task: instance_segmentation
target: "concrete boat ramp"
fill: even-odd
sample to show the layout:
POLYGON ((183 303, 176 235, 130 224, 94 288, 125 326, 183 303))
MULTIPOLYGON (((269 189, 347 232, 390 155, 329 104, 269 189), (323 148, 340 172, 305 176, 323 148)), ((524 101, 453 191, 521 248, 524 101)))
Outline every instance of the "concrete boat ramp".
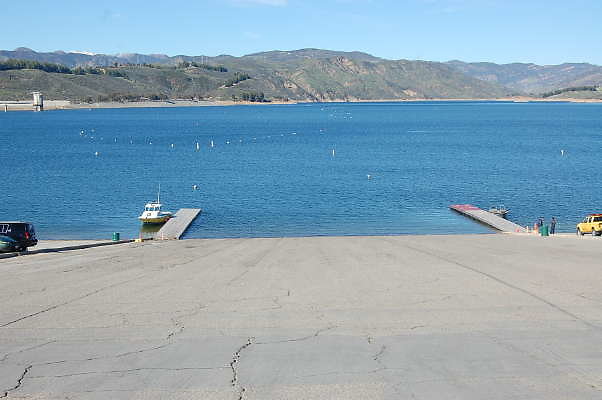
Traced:
POLYGON ((544 240, 535 235, 409 235, 374 237, 333 237, 148 241, 0 260, 0 399, 143 400, 510 400, 598 400, 602 398, 602 281, 599 240, 561 235, 544 240))
POLYGON ((468 204, 459 204, 455 205, 451 205, 449 208, 461 214, 499 231, 507 233, 526 233, 526 229, 519 225, 501 217, 472 205, 468 204))
POLYGON ((170 219, 165 223, 155 235, 154 238, 161 240, 180 239, 180 238, 188 228, 201 211, 201 209, 191 208, 182 208, 170 219))

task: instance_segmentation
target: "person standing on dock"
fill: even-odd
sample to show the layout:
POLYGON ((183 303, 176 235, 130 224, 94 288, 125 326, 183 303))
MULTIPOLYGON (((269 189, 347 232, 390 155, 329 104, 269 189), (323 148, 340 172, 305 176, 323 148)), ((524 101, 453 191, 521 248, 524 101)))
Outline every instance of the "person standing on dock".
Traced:
POLYGON ((557 221, 555 217, 554 216, 551 218, 550 229, 550 234, 555 234, 555 230, 557 221))

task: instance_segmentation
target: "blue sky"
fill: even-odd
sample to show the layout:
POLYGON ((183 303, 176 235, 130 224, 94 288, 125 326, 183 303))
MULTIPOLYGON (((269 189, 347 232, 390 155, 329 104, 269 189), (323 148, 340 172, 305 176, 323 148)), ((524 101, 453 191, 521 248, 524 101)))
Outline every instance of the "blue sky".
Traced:
POLYGON ((564 62, 590 62, 602 66, 602 0, 357 0, 190 0, 183 2, 162 2, 132 0, 89 2, 78 0, 30 0, 21 2, 9 1, 2 5, 0 17, 3 34, 0 40, 0 49, 12 49, 23 46, 39 51, 76 50, 110 54, 130 52, 199 55, 233 54, 237 56, 267 50, 288 50, 311 47, 345 51, 358 50, 389 59, 419 59, 437 61, 456 59, 467 61, 518 62, 532 62, 540 64, 556 64, 564 62))

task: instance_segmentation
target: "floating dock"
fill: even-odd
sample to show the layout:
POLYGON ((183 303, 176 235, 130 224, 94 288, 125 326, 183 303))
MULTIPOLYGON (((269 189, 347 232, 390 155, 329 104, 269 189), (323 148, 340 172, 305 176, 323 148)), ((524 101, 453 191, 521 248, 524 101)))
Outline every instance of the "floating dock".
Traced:
POLYGON ((173 239, 178 240, 188 228, 201 211, 201 209, 182 208, 175 215, 166 222, 154 236, 155 239, 162 240, 168 240, 173 239))
POLYGON ((450 209, 499 231, 507 233, 525 233, 527 232, 525 228, 506 219, 472 205, 468 204, 460 204, 458 205, 451 205, 450 209))

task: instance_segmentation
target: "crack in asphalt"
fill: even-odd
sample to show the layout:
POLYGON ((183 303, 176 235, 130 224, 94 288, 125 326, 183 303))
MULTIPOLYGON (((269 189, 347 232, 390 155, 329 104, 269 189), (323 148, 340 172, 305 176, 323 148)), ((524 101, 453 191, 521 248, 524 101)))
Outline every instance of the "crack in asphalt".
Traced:
POLYGON ((378 353, 377 353, 373 356, 373 360, 377 362, 378 364, 382 366, 382 362, 380 359, 380 358, 384 353, 386 349, 386 345, 382 345, 378 353))
POLYGON ((266 342, 256 342, 255 344, 259 345, 274 344, 282 343, 295 342, 308 340, 317 337, 321 334, 327 331, 334 329, 336 329, 338 326, 333 325, 328 327, 317 330, 314 334, 308 335, 303 337, 288 339, 274 341, 266 342))
POLYGON ((246 390, 240 383, 237 365, 240 361, 241 353, 250 346, 254 344, 257 345, 263 345, 285 343, 295 342, 307 340, 318 337, 321 334, 327 331, 337 328, 335 325, 320 329, 310 335, 298 338, 287 339, 283 340, 266 342, 256 342, 254 337, 250 337, 245 344, 240 347, 234 354, 232 360, 229 365, 232 371, 232 378, 231 383, 232 387, 236 389, 238 394, 238 400, 243 400, 246 390))
POLYGON ((166 340, 170 340, 175 336, 183 332, 185 328, 185 327, 182 322, 177 320, 174 318, 172 318, 172 322, 177 329, 174 330, 168 333, 166 340))
POLYGON ((231 384, 233 388, 237 390, 238 396, 238 400, 243 400, 246 389, 240 385, 239 378, 238 370, 236 366, 240 359, 241 353, 243 351, 253 344, 254 337, 250 337, 245 344, 240 347, 234 354, 232 360, 229 365, 232 371, 232 377, 231 384))
POLYGON ((77 297, 66 301, 62 303, 56 304, 39 311, 23 316, 9 322, 0 325, 0 328, 6 327, 29 318, 34 317, 47 312, 83 299, 89 297, 106 290, 125 284, 129 283, 136 280, 144 278, 147 275, 145 274, 134 278, 119 282, 97 289, 93 291, 77 297))
POLYGON ((125 373, 143 371, 168 371, 211 370, 228 369, 228 366, 223 366, 219 367, 186 367, 176 368, 154 367, 145 367, 117 370, 95 371, 77 372, 68 374, 58 375, 46 375, 28 376, 28 379, 56 378, 62 378, 76 376, 98 374, 108 374, 125 373))
POLYGON ((44 343, 35 345, 31 347, 27 348, 17 351, 6 353, 1 359, 0 357, 0 362, 4 362, 5 361, 12 355, 21 353, 25 352, 42 347, 56 342, 56 340, 52 340, 44 343))
MULTIPOLYGON (((160 345, 112 355, 104 355, 75 360, 59 360, 40 363, 33 363, 27 366, 17 380, 16 385, 0 393, 0 398, 7 398, 9 393, 20 388, 24 380, 33 367, 47 366, 75 362, 81 362, 124 357, 145 352, 158 350, 173 344, 173 338, 184 331, 185 327, 181 319, 196 315, 208 306, 200 304, 189 313, 171 318, 175 328, 164 337, 167 342, 160 345)), ((241 352, 253 343, 254 338, 249 338, 246 344, 239 348, 229 366, 217 367, 187 368, 139 368, 119 370, 77 372, 70 374, 47 376, 57 378, 82 375, 99 374, 123 373, 147 370, 179 371, 190 370, 232 369, 233 374, 232 385, 237 388, 239 399, 243 399, 245 388, 239 385, 236 363, 239 361, 241 352)), ((139 275, 133 278, 111 284, 70 299, 60 303, 49 306, 43 309, 20 317, 0 325, 0 329, 14 324, 84 299, 106 290, 144 278, 156 272, 152 272, 139 275)), ((245 272, 249 272, 249 268, 258 264, 270 253, 272 248, 259 256, 248 266, 245 272)), ((52 341, 15 352, 5 354, 0 361, 5 361, 10 355, 29 350, 54 342, 52 341)), ((170 267, 177 267, 189 264, 197 260, 187 261, 170 267)), ((223 247, 204 255, 204 257, 223 251, 223 247)), ((243 277, 245 273, 237 277, 234 281, 243 277)), ((36 376, 32 378, 42 378, 46 376, 36 376)), ((274 301, 277 307, 277 300, 270 298, 274 301)))
POLYGON ((593 329, 600 330, 601 327, 590 322, 567 310, 538 295, 504 280, 484 271, 482 271, 477 268, 440 255, 428 250, 422 249, 403 243, 386 240, 391 244, 397 246, 402 246, 419 253, 427 255, 440 260, 457 266, 488 278, 502 285, 522 293, 545 304, 576 321, 578 321, 593 329))
POLYGON ((225 285, 228 286, 232 285, 232 284, 240 279, 250 272, 249 267, 247 267, 247 269, 241 273, 237 275, 228 281, 225 285))
MULTIPOLYGON (((10 392, 19 388, 28 372, 35 366, 45 366, 61 364, 72 362, 78 362, 93 361, 101 359, 115 358, 119 358, 135 354, 162 349, 172 344, 171 338, 181 333, 184 329, 184 325, 179 321, 172 319, 172 321, 177 328, 166 336, 165 340, 168 342, 161 345, 113 355, 109 356, 101 356, 75 360, 59 360, 42 363, 30 364, 25 370, 18 380, 17 385, 12 388, 5 390, 3 394, 0 398, 6 398, 10 392)), ((76 373, 64 375, 48 376, 58 378, 70 376, 83 375, 97 373, 108 373, 131 372, 139 370, 193 370, 226 368, 228 367, 208 367, 204 368, 180 368, 176 369, 162 368, 140 368, 128 370, 122 370, 76 373)), ((57 341, 52 341, 13 353, 6 354, 0 361, 4 361, 10 355, 40 347, 57 341)), ((201 306, 198 310, 187 315, 188 316, 193 315, 201 311, 204 307, 201 306)), ((29 378, 41 378, 45 376, 37 376, 29 378)))
MULTIPOLYGON (((381 345, 379 351, 372 356, 372 360, 375 361, 378 367, 374 370, 373 370, 369 373, 376 373, 390 369, 384 364, 384 363, 381 358, 384 354, 387 349, 387 345, 381 345)), ((367 340, 370 345, 375 344, 376 344, 376 340, 372 337, 368 336, 367 340)))
POLYGON ((13 387, 5 390, 3 394, 1 396, 0 394, 0 398, 4 398, 8 397, 9 393, 20 388, 24 379, 27 374, 31 369, 34 365, 28 365, 18 379, 17 384, 13 387))
MULTIPOLYGON (((172 330, 165 338, 167 342, 158 346, 131 351, 108 356, 101 356, 75 360, 59 360, 41 363, 30 364, 25 370, 18 380, 17 385, 4 391, 0 398, 6 398, 10 392, 19 388, 28 372, 35 366, 45 366, 69 363, 70 362, 78 362, 93 361, 101 359, 118 358, 125 357, 134 354, 157 350, 161 349, 173 344, 173 338, 184 331, 184 323, 172 317, 172 321, 176 329, 172 330)), ((228 368, 226 367, 208 367, 206 368, 180 368, 176 369, 162 368, 140 368, 128 370, 120 370, 76 373, 64 375, 50 376, 58 378, 63 377, 99 373, 108 373, 131 372, 139 370, 166 370, 209 369, 228 368)), ((44 346, 57 341, 54 340, 15 352, 5 354, 0 361, 5 361, 11 354, 15 354, 44 346)), ((201 304, 190 312, 179 317, 183 318, 195 315, 202 311, 206 307, 201 304)), ((41 378, 41 376, 34 378, 41 378)))
MULTIPOLYGON (((83 299, 91 296, 108 289, 132 282, 136 280, 141 279, 157 271, 153 271, 150 273, 146 273, 131 279, 119 282, 97 289, 93 291, 61 303, 50 306, 46 308, 30 314, 28 314, 0 325, 0 328, 9 326, 16 323, 24 320, 47 312, 83 299)), ((225 245, 217 249, 208 252, 208 253, 201 255, 202 259, 219 252, 232 247, 231 245, 225 244, 225 245)), ((199 256, 189 261, 171 266, 171 268, 189 264, 198 260, 199 256)), ((111 259, 116 258, 116 255, 108 258, 111 259)), ((245 242, 241 242, 237 245, 240 245, 245 242)))
POLYGON ((243 266, 245 270, 232 278, 224 285, 229 287, 249 273, 251 269, 257 266, 273 252, 274 252, 279 245, 281 245, 283 238, 279 238, 281 239, 273 246, 264 251, 260 254, 256 256, 253 260, 247 263, 243 266))

